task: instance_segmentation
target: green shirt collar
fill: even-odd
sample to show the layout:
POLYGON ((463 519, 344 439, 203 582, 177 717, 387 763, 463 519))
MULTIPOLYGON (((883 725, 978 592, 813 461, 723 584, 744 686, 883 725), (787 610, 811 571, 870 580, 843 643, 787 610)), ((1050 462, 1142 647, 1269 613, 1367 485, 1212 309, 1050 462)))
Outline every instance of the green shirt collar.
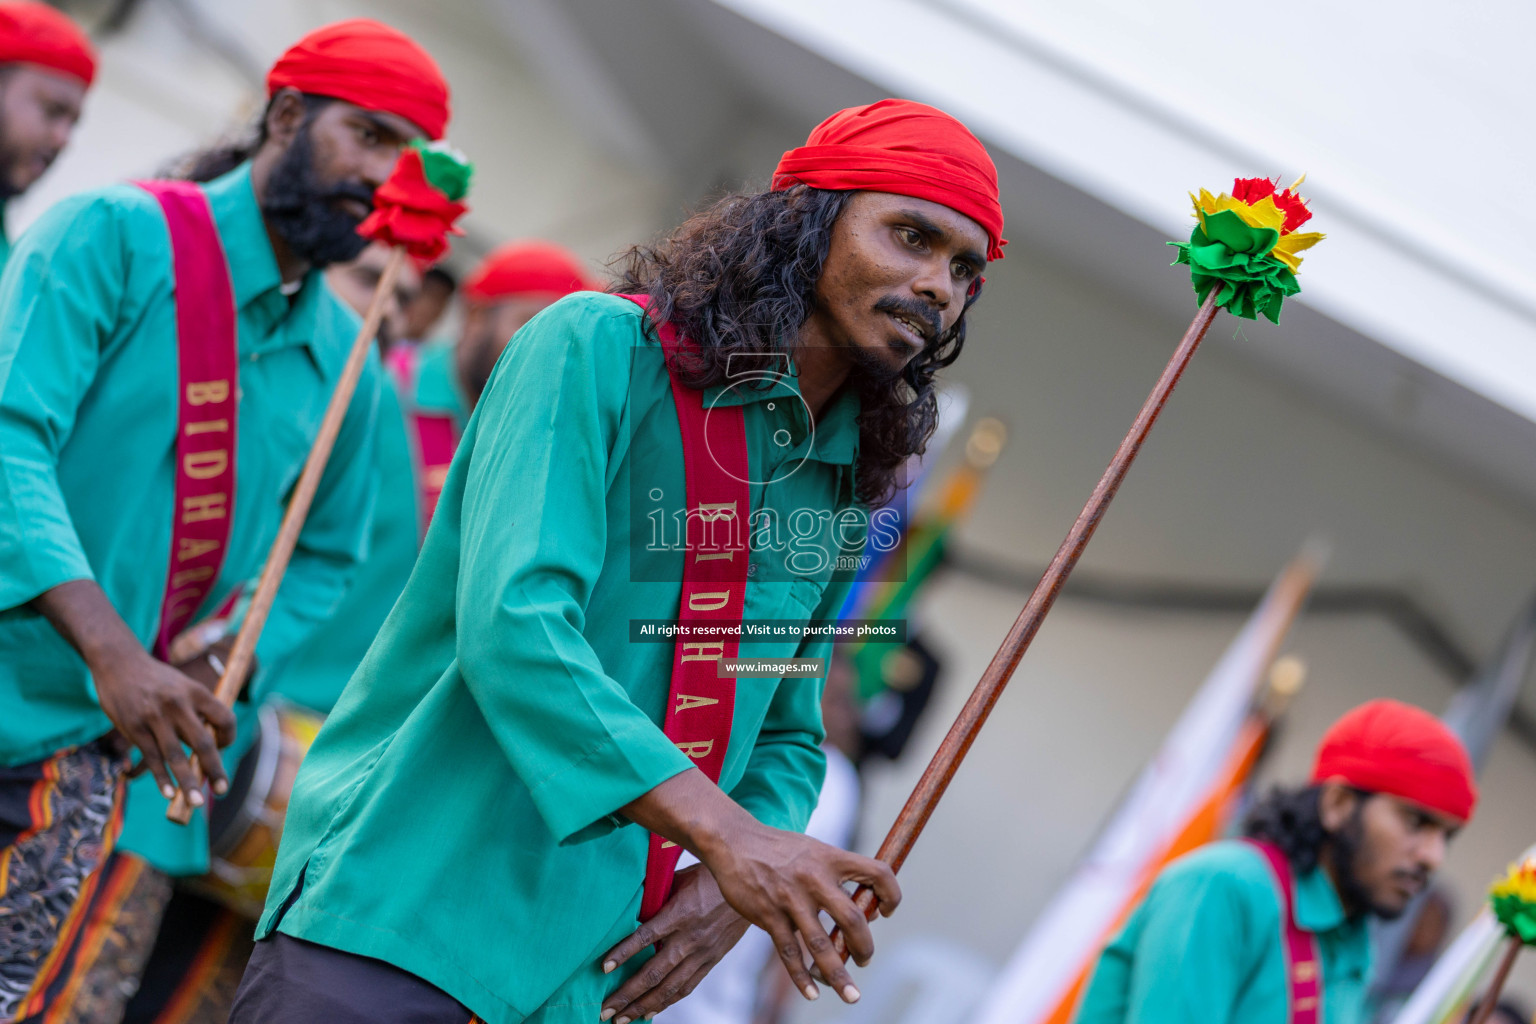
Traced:
POLYGON ((324 376, 333 379, 341 374, 348 352, 345 346, 315 344, 323 289, 322 273, 311 270, 292 299, 281 291, 282 279, 252 184, 250 161, 203 185, 223 247, 237 310, 266 328, 247 338, 242 330, 241 353, 250 354, 296 345, 305 345, 324 376))
POLYGON ((1347 920, 1342 904, 1330 879, 1322 868, 1315 868, 1295 881, 1295 914, 1297 925, 1308 932, 1319 933, 1333 930, 1345 924, 1347 920))

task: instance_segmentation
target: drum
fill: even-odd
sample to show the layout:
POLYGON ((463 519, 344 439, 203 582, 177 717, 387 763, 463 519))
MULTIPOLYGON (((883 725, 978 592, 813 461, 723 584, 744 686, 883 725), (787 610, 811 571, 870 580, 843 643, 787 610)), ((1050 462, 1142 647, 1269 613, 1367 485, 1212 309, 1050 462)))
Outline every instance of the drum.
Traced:
POLYGON ((274 699, 258 709, 258 738, 240 761, 227 795, 213 804, 210 816, 210 873, 187 883, 189 887, 245 916, 258 919, 264 906, 289 801, 299 767, 325 719, 322 715, 288 702, 274 699))

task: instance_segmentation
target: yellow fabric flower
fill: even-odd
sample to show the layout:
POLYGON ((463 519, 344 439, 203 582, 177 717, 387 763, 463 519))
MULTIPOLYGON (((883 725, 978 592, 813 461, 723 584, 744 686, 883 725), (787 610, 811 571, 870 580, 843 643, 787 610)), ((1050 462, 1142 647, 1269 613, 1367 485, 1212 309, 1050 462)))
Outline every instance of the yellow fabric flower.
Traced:
POLYGON ((1283 263, 1293 273, 1298 272, 1302 261, 1298 253, 1314 246, 1326 236, 1317 232, 1284 234, 1286 214, 1275 202, 1272 196, 1266 196, 1253 204, 1226 193, 1214 195, 1202 187, 1198 195, 1191 193, 1195 217, 1199 220, 1202 230, 1206 230, 1206 217, 1222 211, 1231 211, 1250 227, 1275 231, 1278 237, 1276 244, 1266 253, 1283 263))

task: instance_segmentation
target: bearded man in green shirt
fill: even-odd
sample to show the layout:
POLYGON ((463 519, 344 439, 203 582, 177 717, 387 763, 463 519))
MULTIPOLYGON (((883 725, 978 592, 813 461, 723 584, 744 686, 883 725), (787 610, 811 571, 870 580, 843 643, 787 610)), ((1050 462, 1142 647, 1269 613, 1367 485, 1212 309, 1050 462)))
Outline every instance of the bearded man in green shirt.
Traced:
POLYGON ((1369 916, 1390 920, 1402 914, 1442 862, 1448 841, 1472 816, 1477 796, 1472 766, 1464 747, 1444 724, 1419 708, 1379 699, 1352 710, 1331 727, 1319 745, 1310 784, 1298 790, 1277 790, 1254 807, 1246 824, 1248 839, 1216 842, 1182 857, 1163 870, 1120 934, 1106 946, 1091 979, 1075 1024, 1363 1024, 1371 1019, 1367 1002, 1370 961, 1369 916))
POLYGON ((983 146, 954 118, 923 104, 892 100, 837 113, 781 160, 770 191, 729 197, 626 260, 621 296, 578 292, 534 316, 502 355, 465 431, 412 578, 310 752, 297 783, 258 941, 230 1019, 237 1024, 315 1021, 631 1022, 684 997, 752 923, 768 931, 798 990, 817 996, 800 944, 839 997, 859 995, 817 915, 830 914, 859 964, 872 956, 871 930, 842 885, 868 882, 889 914, 900 894, 890 867, 801 835, 823 776, 820 678, 745 678, 706 697, 676 685, 695 661, 715 679, 728 641, 650 640, 646 622, 701 610, 690 572, 708 557, 743 570, 736 609, 742 659, 826 658, 831 639, 798 628, 834 619, 852 580, 844 556, 862 549, 867 514, 897 487, 901 465, 924 445, 936 421, 936 372, 957 357, 986 260, 1001 257, 1002 216, 994 167, 983 146), (695 521, 695 484, 706 479, 741 489, 726 522, 750 521, 751 546, 703 554, 695 521), (680 723, 711 713, 722 732, 683 740, 680 723), (671 877, 679 846, 702 862, 671 877), (739 434, 689 433, 716 417, 739 434))
MULTIPOLYGON (((139 858, 107 860, 121 824, 125 747, 135 747, 161 796, 186 786, 195 808, 205 803, 184 748, 189 746, 217 794, 228 787, 218 749, 234 738, 235 716, 206 687, 219 672, 219 650, 176 668, 163 661, 179 623, 205 617, 258 573, 349 350, 357 320, 325 289, 320 268, 356 256, 365 243, 356 229, 408 140, 441 134, 447 122, 447 87, 434 63, 413 41, 385 25, 358 20, 317 29, 282 56, 269 75, 270 102, 249 158, 206 185, 150 183, 91 192, 54 206, 21 240, 0 282, 0 703, 11 710, 0 721, 0 901, 8 926, 0 934, 0 1021, 31 1020, 82 996, 85 963, 133 885, 111 865, 142 875, 139 858)), ((375 363, 357 389, 258 650, 263 666, 249 686, 257 698, 290 652, 335 606, 365 548, 374 492, 372 437, 378 387, 375 363)), ((206 859, 206 823, 177 831, 158 819, 157 867, 206 859)), ((148 813, 164 811, 154 788, 148 790, 148 813)))
POLYGON ((68 142, 81 113, 83 101, 96 73, 96 53, 87 36, 68 16, 36 0, 12 0, 0 3, 0 269, 8 257, 11 244, 4 226, 4 204, 25 192, 45 173, 68 142))

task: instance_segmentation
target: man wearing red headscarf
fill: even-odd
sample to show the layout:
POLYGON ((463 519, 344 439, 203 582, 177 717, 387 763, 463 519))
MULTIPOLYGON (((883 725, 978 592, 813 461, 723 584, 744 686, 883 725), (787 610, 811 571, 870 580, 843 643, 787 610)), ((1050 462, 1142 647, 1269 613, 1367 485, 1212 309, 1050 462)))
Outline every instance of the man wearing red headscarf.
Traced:
POLYGON ((1422 710, 1391 700, 1374 700, 1347 713, 1323 735, 1307 787, 1275 791, 1255 805, 1246 822, 1246 839, 1213 843, 1170 864, 1100 959, 1076 1020, 1078 1024, 1302 1024, 1366 1024, 1370 958, 1369 918, 1392 919, 1403 913, 1443 861, 1448 841, 1473 815, 1477 795, 1472 763, 1462 744, 1442 722, 1422 710))
MULTIPOLYGON (((820 990, 801 958, 802 940, 834 993, 850 1003, 860 996, 818 916, 835 919, 859 964, 873 955, 871 930, 842 885, 869 882, 889 914, 901 896, 889 866, 804 836, 824 773, 818 676, 874 507, 900 487, 900 466, 925 444, 936 422, 936 372, 957 358, 987 261, 1001 255, 1002 216, 994 167, 983 145, 954 118, 918 102, 890 100, 834 115, 782 159, 770 191, 729 196, 623 261, 622 295, 575 292, 524 324, 493 369, 447 474, 441 499, 411 578, 311 751, 291 805, 258 940, 231 1018, 234 1024, 416 1020, 628 1024, 683 998, 752 923, 768 931, 797 990, 814 999, 820 990), (668 620, 705 612, 741 642, 675 635, 668 620), (749 661, 739 685, 719 676, 738 653, 749 661), (790 657, 810 659, 808 674, 778 668, 790 657), (676 872, 681 847, 701 863, 676 872)), ((491 269, 467 290, 492 289, 501 275, 491 269)))
POLYGON ((490 253, 463 284, 462 293, 465 305, 464 323, 453 356, 457 388, 471 408, 477 402, 501 354, 517 331, 539 312, 566 294, 600 287, 579 259, 562 247, 546 242, 533 240, 508 243, 490 253))
POLYGON ((4 203, 26 191, 46 171, 69 140, 80 114, 83 98, 96 73, 96 53, 85 33, 64 14, 36 0, 9 0, 0 4, 0 269, 8 257, 10 246, 3 224, 4 203))
MULTIPOLYGON (((459 439, 484 380, 463 374, 465 346, 474 354, 468 362, 475 367, 488 356, 491 365, 517 329, 541 309, 569 293, 598 286, 577 257, 552 243, 531 241, 506 244, 486 257, 465 282, 464 327, 459 344, 394 344, 386 357, 387 385, 382 394, 375 446, 380 487, 368 557, 342 605, 302 648, 277 683, 284 696, 319 711, 328 712, 382 626, 408 579, 459 439)), ((371 247, 358 262, 331 271, 332 287, 361 314, 370 298, 384 257, 381 247, 371 247)))
MULTIPOLYGON (((7 455, 0 509, 0 707, 0 875, 0 1020, 116 1019, 170 890, 170 878, 208 870, 208 826, 187 749, 221 794, 231 774, 217 752, 235 739, 236 717, 208 692, 228 643, 172 666, 175 634, 226 605, 259 570, 349 351, 357 322, 324 286, 322 268, 355 257, 366 243, 356 230, 407 141, 441 135, 448 118, 447 86, 431 57, 403 33, 377 22, 356 19, 317 29, 280 57, 268 77, 268 103, 252 141, 211 181, 118 185, 73 197, 48 210, 19 242, 0 280, 0 449, 7 455), (198 811, 190 828, 167 823, 164 802, 181 786, 198 811), (130 749, 140 756, 124 819, 123 793, 130 749), (116 977, 99 983, 92 956, 116 977)), ((257 652, 236 753, 252 737, 253 708, 287 658, 337 604, 366 545, 374 496, 373 437, 379 373, 372 363, 357 388, 257 652)))

